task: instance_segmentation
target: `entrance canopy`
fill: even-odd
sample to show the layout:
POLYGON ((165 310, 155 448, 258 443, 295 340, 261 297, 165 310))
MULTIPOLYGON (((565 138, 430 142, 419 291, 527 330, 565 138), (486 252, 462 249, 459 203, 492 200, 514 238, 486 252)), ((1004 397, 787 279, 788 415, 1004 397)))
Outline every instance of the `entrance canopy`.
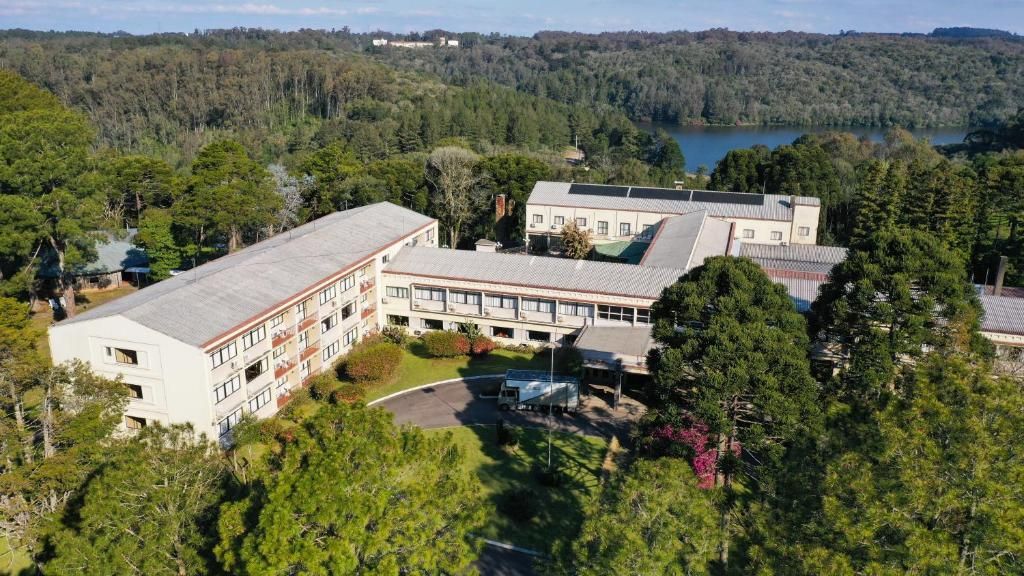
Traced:
POLYGON ((585 326, 576 340, 575 345, 582 355, 585 367, 611 370, 621 370, 628 373, 648 374, 646 360, 649 350, 656 345, 651 335, 651 328, 648 324, 639 326, 585 326))

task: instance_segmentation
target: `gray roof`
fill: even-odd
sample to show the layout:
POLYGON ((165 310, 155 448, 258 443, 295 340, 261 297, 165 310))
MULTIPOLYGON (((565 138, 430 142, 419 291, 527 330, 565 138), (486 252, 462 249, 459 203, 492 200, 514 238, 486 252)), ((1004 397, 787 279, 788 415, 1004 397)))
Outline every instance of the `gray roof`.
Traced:
MULTIPOLYGON (((664 214, 684 214, 700 210, 706 210, 710 216, 722 218, 730 217, 785 221, 791 221, 793 211, 791 205, 792 197, 788 195, 769 195, 752 194, 763 201, 755 204, 724 203, 712 202, 697 202, 686 200, 686 191, 679 191, 680 199, 668 198, 638 198, 586 194, 569 194, 571 183, 538 181, 535 185, 528 200, 528 204, 562 206, 584 208, 650 212, 664 214)), ((798 197, 798 203, 802 205, 820 205, 819 199, 811 197, 798 197)))
POLYGON ((1024 298, 1008 296, 995 296, 984 294, 979 297, 984 310, 984 316, 981 326, 982 331, 1006 334, 1024 335, 1024 298))
MULTIPOLYGON (((97 260, 72 268, 71 273, 76 276, 83 276, 116 272, 135 267, 144 267, 148 265, 148 257, 144 250, 134 245, 133 241, 138 230, 129 228, 125 237, 119 238, 109 231, 103 233, 106 237, 106 241, 98 241, 96 244, 97 260)), ((59 269, 57 257, 52 251, 48 251, 43 257, 38 276, 45 278, 55 278, 59 276, 59 269)))
POLYGON ((640 265, 649 266, 688 269, 701 265, 707 257, 726 254, 731 236, 731 223, 709 217, 706 210, 686 214, 663 219, 649 247, 640 261, 640 265))
POLYGON ((741 243, 739 255, 753 260, 764 269, 771 270, 786 270, 815 273, 827 275, 835 265, 845 260, 848 252, 847 248, 831 246, 805 245, 771 245, 747 243, 741 243))
POLYGON ((631 326, 602 326, 590 325, 583 328, 575 343, 576 347, 583 350, 601 353, 615 354, 642 357, 656 344, 651 335, 651 326, 647 325, 631 326))
POLYGON ((454 280, 473 281, 517 286, 655 299, 659 297, 663 288, 672 284, 686 272, 682 269, 639 266, 627 264, 516 254, 455 250, 425 247, 405 247, 385 267, 385 272, 454 280))
POLYGON ((428 217, 389 203, 379 203, 332 214, 213 261, 101 306, 92 309, 62 323, 80 322, 95 318, 120 315, 188 344, 201 346, 246 322, 268 312, 281 303, 313 287, 323 280, 361 262, 384 246, 394 242, 433 221, 428 217))
POLYGON ((797 311, 801 312, 805 312, 809 310, 812 303, 816 300, 819 293, 819 288, 825 281, 817 279, 782 277, 770 277, 774 282, 781 284, 785 287, 797 311))

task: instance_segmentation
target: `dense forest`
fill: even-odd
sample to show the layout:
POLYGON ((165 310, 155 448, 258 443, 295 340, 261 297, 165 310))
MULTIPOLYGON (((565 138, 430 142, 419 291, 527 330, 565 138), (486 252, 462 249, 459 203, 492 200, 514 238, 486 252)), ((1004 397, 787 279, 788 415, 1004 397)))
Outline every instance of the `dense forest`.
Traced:
POLYGON ((980 126, 1014 113, 1024 91, 1024 41, 998 38, 955 39, 917 35, 770 33, 713 31, 664 33, 618 32, 593 35, 555 32, 539 33, 531 38, 468 35, 459 50, 414 50, 372 49, 378 57, 399 67, 433 72, 455 83, 467 83, 481 77, 567 103, 609 103, 635 119, 676 123, 828 125, 837 126, 980 126))

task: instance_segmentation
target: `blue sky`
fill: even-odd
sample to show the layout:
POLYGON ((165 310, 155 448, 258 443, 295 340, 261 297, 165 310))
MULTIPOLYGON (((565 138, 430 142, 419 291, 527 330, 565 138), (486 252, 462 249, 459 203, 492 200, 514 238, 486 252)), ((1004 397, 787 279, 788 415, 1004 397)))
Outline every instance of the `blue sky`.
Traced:
POLYGON ((353 1, 313 0, 0 0, 0 28, 25 28, 43 30, 127 31, 134 33, 164 32, 240 26, 284 29, 349 27, 355 31, 386 30, 404 32, 441 28, 454 31, 473 31, 528 35, 540 30, 569 30, 589 32, 630 29, 656 31, 725 27, 735 30, 779 31, 790 30, 831 33, 846 30, 889 32, 927 32, 938 26, 969 26, 999 28, 1024 34, 1024 0, 665 0, 518 0, 505 2, 460 0, 357 0, 353 1))

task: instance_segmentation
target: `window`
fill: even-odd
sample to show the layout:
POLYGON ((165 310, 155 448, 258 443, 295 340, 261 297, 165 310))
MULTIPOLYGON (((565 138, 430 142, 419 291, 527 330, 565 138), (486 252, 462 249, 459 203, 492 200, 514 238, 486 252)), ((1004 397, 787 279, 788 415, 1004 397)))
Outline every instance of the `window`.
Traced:
POLYGON ((433 242, 434 238, 434 229, 431 228, 426 231, 426 242, 429 243, 433 242))
POLYGON ((481 296, 480 293, 459 291, 451 290, 449 294, 450 301, 456 303, 474 305, 480 305, 481 296))
POLYGON ((299 321, 303 320, 306 316, 306 313, 308 301, 304 301, 298 304, 297 303, 295 310, 296 320, 299 321))
POLYGON ((407 299, 409 296, 409 289, 404 287, 386 286, 386 296, 390 297, 407 299))
POLYGON ((360 296, 360 302, 362 303, 366 303, 368 300, 368 293, 365 293, 360 296))
POLYGON ((125 418, 125 425, 127 429, 132 430, 139 430, 146 427, 147 423, 146 419, 144 418, 126 415, 125 418))
POLYGON ((341 289, 343 292, 349 290, 355 286, 355 275, 349 275, 341 280, 341 289))
POLYGON ((233 358, 237 355, 237 349, 236 344, 233 342, 226 345, 210 355, 214 369, 216 368, 233 358))
POLYGON ((423 300, 445 301, 445 290, 440 288, 416 287, 415 290, 415 298, 423 300))
POLYGON ((587 219, 582 217, 577 217, 579 218, 575 218, 575 222, 578 227, 586 227, 587 225, 587 219))
POLYGON ((495 308, 516 309, 516 303, 517 299, 515 296, 487 294, 487 306, 495 308))
POLYGON ((528 340, 532 341, 541 342, 549 342, 551 338, 551 334, 548 332, 528 330, 527 335, 528 340))
POLYGON ((597 221, 597 234, 602 235, 608 235, 608 221, 597 221))
POLYGON ((422 328, 429 330, 443 330, 443 320, 429 319, 424 318, 422 321, 422 328))
POLYGON ((270 387, 269 386, 249 400, 249 412, 255 412, 271 401, 272 396, 270 387))
POLYGON ((249 332, 242 337, 243 350, 247 350, 259 342, 265 339, 266 335, 266 327, 262 325, 249 332))
POLYGON ((282 356, 286 353, 286 345, 281 345, 273 350, 272 355, 274 359, 276 359, 282 356))
POLYGON ((559 305, 559 313, 565 315, 587 317, 593 317, 594 313, 594 307, 590 304, 586 304, 570 302, 561 302, 559 305))
POLYGON ((742 237, 745 239, 753 239, 754 237, 754 230, 752 229, 743 229, 742 232, 742 237))
POLYGON ((322 360, 325 362, 337 354, 340 350, 340 342, 336 340, 322 350, 322 360))
POLYGON ((514 338, 514 329, 509 327, 496 326, 492 326, 491 330, 492 336, 502 338, 506 338, 510 339, 514 338))
POLYGON ((535 214, 534 213, 532 222, 535 224, 543 224, 543 215, 541 214, 535 214))
POLYGON ((364 277, 369 273, 370 269, 370 265, 368 264, 364 266, 358 271, 358 276, 360 277, 364 277))
POLYGON ((798 235, 801 236, 805 237, 809 236, 810 232, 810 228, 805 226, 800 226, 802 227, 798 227, 798 235))
POLYGON ((134 365, 138 365, 138 352, 134 350, 110 347, 106 347, 105 350, 107 357, 112 357, 116 363, 121 364, 134 365))
POLYGON ((288 383, 288 375, 286 374, 287 375, 283 376, 276 381, 276 384, 277 388, 287 387, 288 383))
POLYGON ((298 339, 299 349, 302 350, 308 347, 309 337, 309 331, 307 330, 302 332, 298 335, 298 339))
POLYGON ((337 313, 332 314, 325 319, 321 321, 321 333, 325 333, 336 326, 337 326, 338 322, 337 313))
POLYGON ((337 296, 337 286, 332 284, 332 285, 321 291, 319 297, 319 303, 322 305, 333 299, 337 296))
POLYGON ((409 317, 400 315, 387 315, 387 324, 393 326, 398 326, 409 327, 409 317))
POLYGON ((554 219, 553 223, 556 225, 564 225, 564 217, 562 216, 555 216, 554 219))
POLYGON ((285 319, 285 315, 283 313, 276 316, 270 320, 270 328, 272 329, 282 325, 285 319))
POLYGON ((265 357, 247 367, 245 370, 246 383, 251 382, 269 369, 269 359, 265 357))
POLYGON ((629 307, 611 306, 605 305, 598 305, 598 318, 614 321, 633 322, 633 308, 629 307))
POLYGON ((389 254, 384 254, 381 259, 382 263, 383 264, 387 264, 389 261, 389 254))
POLYGON ((341 317, 343 321, 348 318, 354 314, 356 310, 356 303, 354 300, 344 305, 341 311, 341 317))
POLYGON ((215 403, 219 403, 235 392, 239 390, 241 386, 241 379, 240 375, 235 375, 230 379, 222 383, 214 388, 215 403))
POLYGON ((358 337, 358 328, 353 328, 344 334, 343 339, 343 345, 348 346, 356 341, 358 337))
POLYGON ((525 311, 534 311, 544 313, 554 313, 554 301, 548 300, 523 298, 522 303, 522 309, 525 311))
POLYGON ((126 384, 127 389, 129 397, 135 399, 143 399, 143 394, 142 387, 138 385, 130 384, 126 384))
POLYGON ((648 224, 644 224, 642 227, 642 234, 646 234, 650 231, 653 226, 654 225, 648 224))
POLYGON ((638 324, 650 324, 651 322, 649 309, 639 309, 639 307, 636 311, 636 315, 635 322, 638 324))
POLYGON ((629 236, 631 233, 631 227, 630 223, 620 223, 619 230, 619 236, 629 236))
POLYGON ((770 239, 773 241, 781 241, 782 239, 782 232, 780 231, 772 231, 770 234, 770 239))
POLYGON ((219 432, 220 436, 224 436, 241 420, 242 412, 241 407, 219 422, 219 432))

